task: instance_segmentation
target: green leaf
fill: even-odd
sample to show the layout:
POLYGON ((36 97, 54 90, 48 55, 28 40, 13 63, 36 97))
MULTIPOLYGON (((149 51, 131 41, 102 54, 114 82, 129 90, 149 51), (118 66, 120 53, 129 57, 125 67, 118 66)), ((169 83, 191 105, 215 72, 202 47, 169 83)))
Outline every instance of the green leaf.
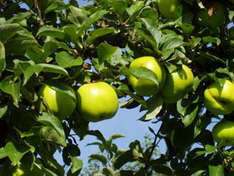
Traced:
POLYGON ((84 32, 90 28, 91 24, 95 23, 97 21, 103 17, 107 12, 106 10, 99 10, 97 11, 88 18, 87 18, 83 24, 82 24, 80 28, 77 32, 77 36, 80 37, 82 35, 83 35, 84 32))
POLYGON ((8 155, 4 148, 0 148, 0 159, 2 159, 8 156, 8 155))
POLYGON ((109 176, 115 176, 114 170, 112 168, 108 167, 107 167, 105 168, 104 168, 102 172, 106 175, 109 176))
POLYGON ((61 29, 55 28, 52 26, 44 26, 40 28, 37 34, 39 36, 49 36, 55 38, 62 39, 60 40, 64 39, 65 35, 63 31, 61 29))
POLYGON ((43 64, 39 64, 37 65, 41 67, 43 72, 57 73, 63 75, 68 76, 68 72, 63 68, 57 65, 49 64, 41 63, 43 64))
POLYGON ((20 91, 21 81, 19 80, 15 80, 13 76, 9 76, 7 77, 3 80, 0 83, 0 89, 4 92, 11 95, 14 100, 14 103, 17 107, 20 100, 20 91))
POLYGON ((142 22, 145 24, 146 28, 150 33, 156 43, 156 44, 157 49, 161 40, 162 35, 161 31, 158 30, 157 26, 156 21, 154 21, 150 18, 141 18, 142 22))
POLYGON ((0 40, 0 73, 4 71, 6 66, 5 52, 5 48, 2 42, 0 40))
POLYGON ((111 136, 110 137, 108 141, 112 141, 116 139, 124 137, 124 135, 120 134, 115 134, 111 136))
POLYGON ((5 145, 4 150, 6 155, 8 156, 12 163, 10 163, 14 166, 16 166, 20 161, 25 154, 30 151, 30 148, 27 146, 21 143, 21 144, 15 142, 17 141, 11 140, 5 145))
POLYGON ((220 45, 221 43, 221 42, 220 38, 216 37, 208 36, 206 36, 202 38, 203 42, 206 44, 211 43, 215 43, 216 45, 220 45))
POLYGON ((89 161, 94 160, 100 161, 103 165, 106 165, 107 163, 107 159, 104 155, 98 154, 93 154, 88 157, 90 158, 89 161))
POLYGON ((44 113, 38 117, 37 121, 43 124, 49 128, 46 129, 51 129, 55 130, 55 131, 57 134, 59 138, 60 143, 64 146, 68 145, 66 143, 66 138, 64 130, 62 125, 59 119, 53 115, 48 113, 44 113))
POLYGON ((173 32, 174 33, 170 33, 162 36, 160 43, 160 44, 162 47, 162 49, 160 50, 165 51, 169 50, 174 49, 183 45, 184 44, 183 39, 183 37, 173 32))
POLYGON ((144 67, 137 67, 133 68, 130 68, 131 75, 132 73, 136 78, 150 80, 157 86, 159 86, 159 85, 157 77, 154 72, 144 67))
POLYGON ((6 104, 5 106, 0 108, 0 119, 4 116, 8 109, 8 106, 6 104))
POLYGON ((7 42, 7 40, 8 40, 14 36, 19 29, 20 31, 20 25, 15 23, 13 24, 4 24, 0 25, 0 41, 3 43, 7 42))
POLYGON ((190 125, 191 123, 192 125, 192 123, 196 117, 198 113, 199 107, 196 105, 191 105, 193 106, 189 106, 186 110, 186 112, 185 116, 182 116, 182 121, 185 126, 186 127, 190 125))
POLYGON ((56 61, 58 64, 60 66, 64 68, 72 67, 74 66, 78 66, 82 65, 83 61, 81 57, 79 57, 75 59, 74 58, 74 57, 67 53, 68 52, 63 51, 56 54, 56 61))
POLYGON ((68 17, 68 18, 71 22, 79 27, 86 21, 88 17, 87 18, 88 13, 85 9, 74 7, 76 6, 70 6, 70 13, 68 17))
POLYGON ((147 107, 148 111, 140 118, 140 120, 145 121, 151 120, 156 117, 161 110, 163 105, 163 100, 160 96, 156 95, 158 96, 154 96, 148 100, 147 101, 147 105, 148 109, 147 107))
POLYGON ((223 165, 209 165, 209 176, 224 176, 224 169, 223 165))
POLYGON ((125 0, 111 0, 109 3, 110 5, 116 13, 118 13, 121 17, 125 17, 123 16, 126 10, 127 6, 127 1, 125 0))
POLYGON ((114 165, 115 169, 119 169, 125 164, 128 162, 133 161, 133 156, 131 151, 127 151, 123 153, 114 161, 114 165))
POLYGON ((122 56, 122 52, 120 48, 119 47, 115 47, 110 45, 106 43, 102 43, 98 46, 97 51, 99 59, 103 62, 105 62, 109 63, 109 64, 114 66, 120 63, 121 61, 122 56))
POLYGON ((134 16, 142 7, 143 9, 144 3, 143 1, 136 1, 128 8, 126 9, 128 10, 126 10, 130 18, 134 16))
POLYGON ((116 28, 110 27, 106 28, 100 28, 93 31, 91 31, 90 36, 87 40, 87 44, 91 44, 96 40, 101 37, 115 33, 116 33, 118 32, 114 29, 116 28))
POLYGON ((76 157, 71 157, 72 162, 71 171, 72 174, 77 172, 78 171, 82 169, 83 165, 83 164, 82 160, 81 160, 76 157))

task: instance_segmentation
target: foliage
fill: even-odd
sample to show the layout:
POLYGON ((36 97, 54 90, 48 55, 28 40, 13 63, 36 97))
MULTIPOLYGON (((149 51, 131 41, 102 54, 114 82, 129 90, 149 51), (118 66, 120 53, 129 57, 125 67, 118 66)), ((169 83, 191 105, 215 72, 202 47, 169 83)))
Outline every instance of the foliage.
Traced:
MULTIPOLYGON (((155 136, 155 140, 165 140, 167 147, 167 152, 156 159, 151 157, 150 150, 143 150, 139 141, 132 141, 128 150, 118 155, 113 164, 115 169, 122 169, 127 162, 138 161, 143 165, 137 170, 122 170, 119 175, 149 175, 154 171, 160 174, 185 176, 192 175, 232 175, 234 171, 234 153, 233 146, 226 147, 217 145, 212 137, 210 127, 215 120, 220 121, 223 117, 233 121, 233 114, 223 115, 215 115, 205 109, 203 92, 213 81, 222 84, 227 79, 234 81, 234 65, 233 37, 229 31, 230 26, 233 25, 233 5, 231 1, 221 0, 225 8, 225 21, 214 28, 198 23, 197 12, 202 8, 207 7, 208 1, 202 5, 201 0, 181 0, 181 11, 177 18, 172 20, 161 17, 156 0, 95 0, 90 4, 82 7, 74 0, 65 3, 61 0, 0 0, 0 128, 0 173, 7 175, 12 175, 20 169, 24 171, 24 175, 36 175, 61 176, 65 175, 65 168, 69 167, 68 176, 78 175, 83 166, 81 161, 78 157, 81 151, 73 134, 74 133, 82 139, 87 135, 94 135, 98 137, 100 150, 108 150, 112 140, 105 140, 99 131, 89 131, 87 122, 82 119, 77 108, 72 114, 62 121, 47 108, 41 109, 40 104, 44 102, 40 97, 38 92, 41 86, 52 81, 62 82, 76 90, 83 84, 96 81, 104 81, 112 85, 115 89, 119 98, 130 97, 126 102, 120 103, 120 108, 130 109, 140 106, 141 111, 147 111, 141 120, 155 120, 161 123, 160 130, 150 129, 155 136), (131 61, 142 56, 154 56, 169 74, 176 70, 184 64, 191 68, 195 78, 192 90, 175 103, 171 104, 164 103, 160 92, 152 97, 143 97, 135 94, 127 79, 128 75, 133 73, 128 68, 131 61), (60 165, 54 157, 55 151, 61 151, 64 165, 60 165)), ((147 79, 147 71, 139 69, 136 76, 147 79)), ((103 167, 103 175, 115 175, 109 167, 103 167)), ((102 161, 104 165, 107 161, 96 153, 93 157, 102 161)), ((214 8, 209 8, 209 16, 216 12, 214 8)), ((70 97, 71 95, 62 89, 55 88, 70 97)), ((115 151, 116 146, 112 149, 109 153, 115 151)), ((152 141, 153 147, 156 141, 152 141)))

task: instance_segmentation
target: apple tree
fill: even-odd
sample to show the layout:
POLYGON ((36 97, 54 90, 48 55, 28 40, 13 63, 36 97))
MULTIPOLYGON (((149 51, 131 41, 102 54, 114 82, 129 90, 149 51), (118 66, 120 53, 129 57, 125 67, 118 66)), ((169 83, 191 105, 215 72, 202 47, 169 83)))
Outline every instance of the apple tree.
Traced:
POLYGON ((97 136, 98 142, 92 143, 99 146, 100 150, 108 152, 108 157, 97 154, 91 156, 100 162, 110 161, 109 165, 103 165, 102 175, 139 176, 157 174, 157 175, 232 176, 234 172, 234 125, 233 121, 234 111, 234 4, 233 0, 93 0, 83 7, 75 0, 0 0, 0 162, 0 173, 17 176, 24 175, 47 176, 79 175, 82 168, 82 161, 80 157, 79 141, 89 135, 97 136), (143 147, 140 141, 136 140, 129 143, 129 149, 122 151, 111 141, 122 136, 114 135, 106 140, 99 130, 89 130, 89 124, 112 118, 119 108, 125 108, 129 110, 138 107, 146 113, 140 120, 160 124, 160 128, 150 128, 153 138, 150 145, 143 147), (166 153, 154 155, 154 151, 162 140, 166 143, 166 153), (61 153, 64 165, 59 164, 54 155, 57 150, 61 153), (125 166, 135 162, 139 163, 135 169, 125 166))

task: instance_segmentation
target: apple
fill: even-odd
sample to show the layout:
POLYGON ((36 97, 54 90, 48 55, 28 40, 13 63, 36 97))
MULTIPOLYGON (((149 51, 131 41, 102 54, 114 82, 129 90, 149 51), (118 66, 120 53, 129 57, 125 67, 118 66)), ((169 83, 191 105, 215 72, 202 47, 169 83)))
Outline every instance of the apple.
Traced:
POLYGON ((174 103, 176 102, 184 96, 191 88, 193 86, 194 78, 193 74, 190 68, 187 66, 183 64, 181 68, 182 69, 177 69, 177 70, 167 75, 167 77, 166 81, 162 90, 162 94, 164 102, 169 103, 174 103))
MULTIPOLYGON (((72 114, 76 107, 76 95, 73 89, 65 84, 56 82, 57 83, 50 84, 46 84, 41 87, 39 93, 40 98, 42 99, 47 106, 49 110, 62 119, 63 119, 72 114)), ((44 105, 42 105, 42 108, 45 109, 44 105)))
POLYGON ((163 17, 164 16, 166 18, 171 19, 175 19, 178 15, 180 12, 180 8, 178 7, 182 7, 179 1, 180 0, 158 0, 158 5, 159 11, 163 17))
POLYGON ((119 104, 118 103, 118 97, 114 89, 108 84, 104 82, 95 82, 93 83, 88 83, 83 85, 77 90, 78 96, 78 110, 83 118, 88 121, 95 122, 96 122, 111 118, 115 115, 118 109, 119 104))
POLYGON ((215 141, 224 146, 230 145, 234 145, 234 122, 232 121, 224 120, 216 124, 212 130, 212 135, 215 140, 215 141))
POLYGON ((14 172, 12 176, 20 176, 24 175, 24 171, 22 169, 18 168, 17 168, 15 172, 14 172))
POLYGON ((131 69, 132 68, 143 67, 148 69, 155 73, 155 75, 157 78, 159 85, 157 85, 151 80, 142 78, 138 78, 131 74, 129 75, 128 79, 130 84, 138 95, 145 96, 150 96, 158 93, 158 92, 162 87, 165 81, 165 72, 163 68, 155 58, 151 56, 143 56, 145 57, 140 57, 132 61, 129 68, 131 69))
POLYGON ((213 2, 212 5, 211 4, 209 8, 204 8, 200 9, 197 15, 197 17, 198 23, 204 26, 210 27, 211 28, 215 28, 223 24, 224 24, 225 20, 225 5, 224 7, 223 3, 216 1, 211 1, 213 2))
POLYGON ((233 95, 234 89, 234 85, 231 81, 227 80, 226 80, 223 85, 223 86, 216 82, 212 84, 207 88, 205 89, 204 94, 204 103, 208 111, 209 111, 216 115, 221 114, 225 115, 226 114, 230 114, 234 109, 234 93, 233 95))

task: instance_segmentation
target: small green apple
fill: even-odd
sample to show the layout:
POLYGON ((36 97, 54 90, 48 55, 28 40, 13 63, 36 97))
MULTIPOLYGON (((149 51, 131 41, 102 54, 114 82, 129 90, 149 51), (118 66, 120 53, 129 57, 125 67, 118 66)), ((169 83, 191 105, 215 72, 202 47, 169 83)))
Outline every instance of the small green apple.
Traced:
POLYGON ((230 114, 234 109, 234 85, 231 81, 227 80, 226 80, 223 85, 221 85, 217 82, 216 82, 212 84, 207 88, 205 89, 204 94, 204 103, 207 109, 208 110, 214 114, 221 114, 225 115, 226 114, 230 114))
POLYGON ((94 83, 90 83, 82 85, 77 91, 78 93, 78 109, 81 115, 84 119, 88 121, 95 122, 111 118, 115 115, 118 109, 119 104, 118 103, 118 97, 114 89, 108 84, 104 82, 96 82, 94 83))
POLYGON ((163 16, 166 18, 171 19, 175 19, 178 15, 179 14, 180 14, 182 7, 179 0, 158 0, 158 7, 161 14, 163 16))
POLYGON ((224 146, 230 145, 234 145, 234 122, 232 121, 224 120, 220 122, 215 125, 212 131, 212 135, 215 140, 215 141, 224 146))
POLYGON ((158 93, 158 92, 162 87, 165 81, 165 72, 163 68, 155 58, 151 56, 143 56, 145 57, 140 57, 132 61, 129 68, 131 69, 132 68, 143 67, 148 69, 155 73, 155 75, 157 78, 159 85, 160 86, 155 85, 155 84, 152 80, 141 78, 137 78, 133 75, 130 75, 128 78, 129 82, 138 95, 145 96, 150 96, 158 93))
MULTIPOLYGON (((62 119, 63 119, 72 114, 76 107, 76 95, 73 89, 70 87, 62 83, 58 83, 58 82, 50 85, 48 84, 43 85, 40 90, 39 93, 40 98, 43 99, 44 102, 47 106, 49 110, 62 119)), ((44 105, 43 108, 44 109, 45 109, 44 105)))
POLYGON ((192 86, 194 81, 194 77, 192 72, 190 68, 183 64, 181 68, 181 69, 175 71, 167 75, 167 77, 166 81, 162 90, 162 95, 165 103, 174 103, 178 101, 180 99, 190 90, 192 86))
POLYGON ((220 2, 216 1, 215 0, 209 8, 210 9, 204 8, 200 9, 198 12, 197 17, 198 23, 204 26, 210 27, 211 28, 215 28, 223 24, 224 24, 225 20, 225 6, 220 2))

